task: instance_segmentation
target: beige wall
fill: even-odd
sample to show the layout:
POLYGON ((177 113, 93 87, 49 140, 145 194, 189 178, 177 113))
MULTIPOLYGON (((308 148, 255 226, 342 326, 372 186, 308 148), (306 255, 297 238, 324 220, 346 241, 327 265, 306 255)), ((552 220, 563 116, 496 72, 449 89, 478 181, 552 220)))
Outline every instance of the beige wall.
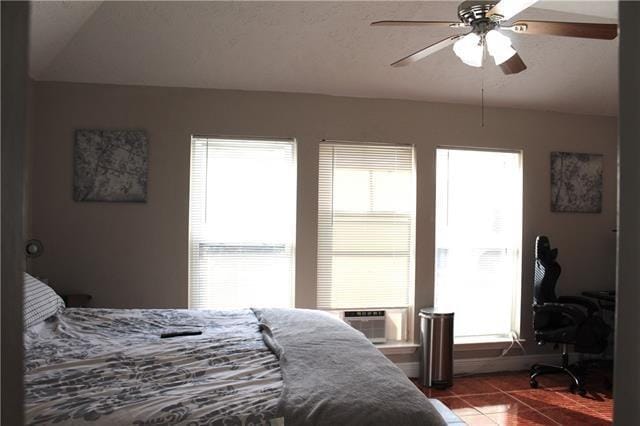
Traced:
POLYGON ((32 236, 42 239, 46 254, 32 263, 33 272, 49 278, 54 287, 61 292, 79 291, 93 294, 95 306, 126 307, 186 307, 188 303, 188 209, 190 134, 277 137, 295 137, 298 142, 298 188, 296 294, 296 307, 315 307, 318 142, 324 138, 341 140, 415 143, 418 169, 416 305, 425 306, 432 302, 434 241, 434 166, 436 145, 446 145, 522 149, 524 153, 524 228, 522 314, 522 337, 530 339, 534 237, 544 232, 560 250, 559 260, 564 269, 558 291, 566 295, 589 289, 611 288, 614 284, 615 262, 616 191, 616 118, 490 108, 485 111, 485 128, 480 127, 480 109, 473 106, 276 93, 55 83, 35 83, 35 141, 31 162, 32 236), (147 204, 77 203, 72 200, 72 154, 74 129, 83 128, 144 128, 148 133, 151 148, 147 204), (604 154, 604 202, 602 214, 562 214, 550 212, 549 154, 555 150, 604 154))

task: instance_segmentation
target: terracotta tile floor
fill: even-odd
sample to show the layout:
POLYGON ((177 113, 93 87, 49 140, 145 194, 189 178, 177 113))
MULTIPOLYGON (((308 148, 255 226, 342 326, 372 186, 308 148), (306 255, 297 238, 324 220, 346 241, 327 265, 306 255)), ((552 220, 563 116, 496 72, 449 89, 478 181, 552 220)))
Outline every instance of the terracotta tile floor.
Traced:
POLYGON ((528 372, 523 371, 454 378, 454 385, 446 390, 424 388, 415 380, 416 385, 429 397, 439 399, 469 425, 612 425, 613 403, 611 390, 607 389, 605 378, 611 375, 606 372, 591 372, 587 378, 587 394, 583 396, 571 393, 568 388, 568 379, 560 375, 539 376, 539 389, 530 389, 528 372))

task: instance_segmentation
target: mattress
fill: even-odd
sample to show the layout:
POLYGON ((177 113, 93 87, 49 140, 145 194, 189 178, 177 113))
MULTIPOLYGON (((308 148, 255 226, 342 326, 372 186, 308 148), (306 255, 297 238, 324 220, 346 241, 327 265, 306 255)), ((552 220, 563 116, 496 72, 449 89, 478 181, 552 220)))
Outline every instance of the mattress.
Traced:
POLYGON ((434 405, 407 378, 400 369, 383 356, 361 333, 323 312, 297 309, 231 310, 130 310, 70 308, 25 332, 25 416, 28 424, 157 425, 378 425, 443 425, 447 423, 434 405), (199 332, 195 335, 161 338, 162 333, 199 332))

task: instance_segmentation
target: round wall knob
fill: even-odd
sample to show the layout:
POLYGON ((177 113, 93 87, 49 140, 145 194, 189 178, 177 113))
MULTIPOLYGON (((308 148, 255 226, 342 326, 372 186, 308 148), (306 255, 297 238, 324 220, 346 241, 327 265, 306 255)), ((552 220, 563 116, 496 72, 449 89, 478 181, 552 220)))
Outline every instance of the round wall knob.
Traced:
POLYGON ((25 249, 25 253, 27 257, 32 258, 38 257, 43 254, 44 249, 43 245, 41 241, 36 239, 32 239, 26 242, 25 249))

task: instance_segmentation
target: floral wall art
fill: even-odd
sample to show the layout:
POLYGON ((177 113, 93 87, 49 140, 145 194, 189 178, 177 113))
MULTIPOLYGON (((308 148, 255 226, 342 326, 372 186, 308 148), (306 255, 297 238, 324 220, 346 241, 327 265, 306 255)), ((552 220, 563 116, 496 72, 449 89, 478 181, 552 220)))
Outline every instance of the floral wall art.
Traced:
POLYGON ((137 202, 146 202, 147 192, 148 147, 146 132, 140 130, 108 130, 80 129, 75 132, 74 159, 74 180, 73 197, 75 201, 137 202))
POLYGON ((551 152, 551 211, 559 212, 601 213, 602 209, 603 167, 603 156, 598 154, 592 154, 561 152, 551 152))

